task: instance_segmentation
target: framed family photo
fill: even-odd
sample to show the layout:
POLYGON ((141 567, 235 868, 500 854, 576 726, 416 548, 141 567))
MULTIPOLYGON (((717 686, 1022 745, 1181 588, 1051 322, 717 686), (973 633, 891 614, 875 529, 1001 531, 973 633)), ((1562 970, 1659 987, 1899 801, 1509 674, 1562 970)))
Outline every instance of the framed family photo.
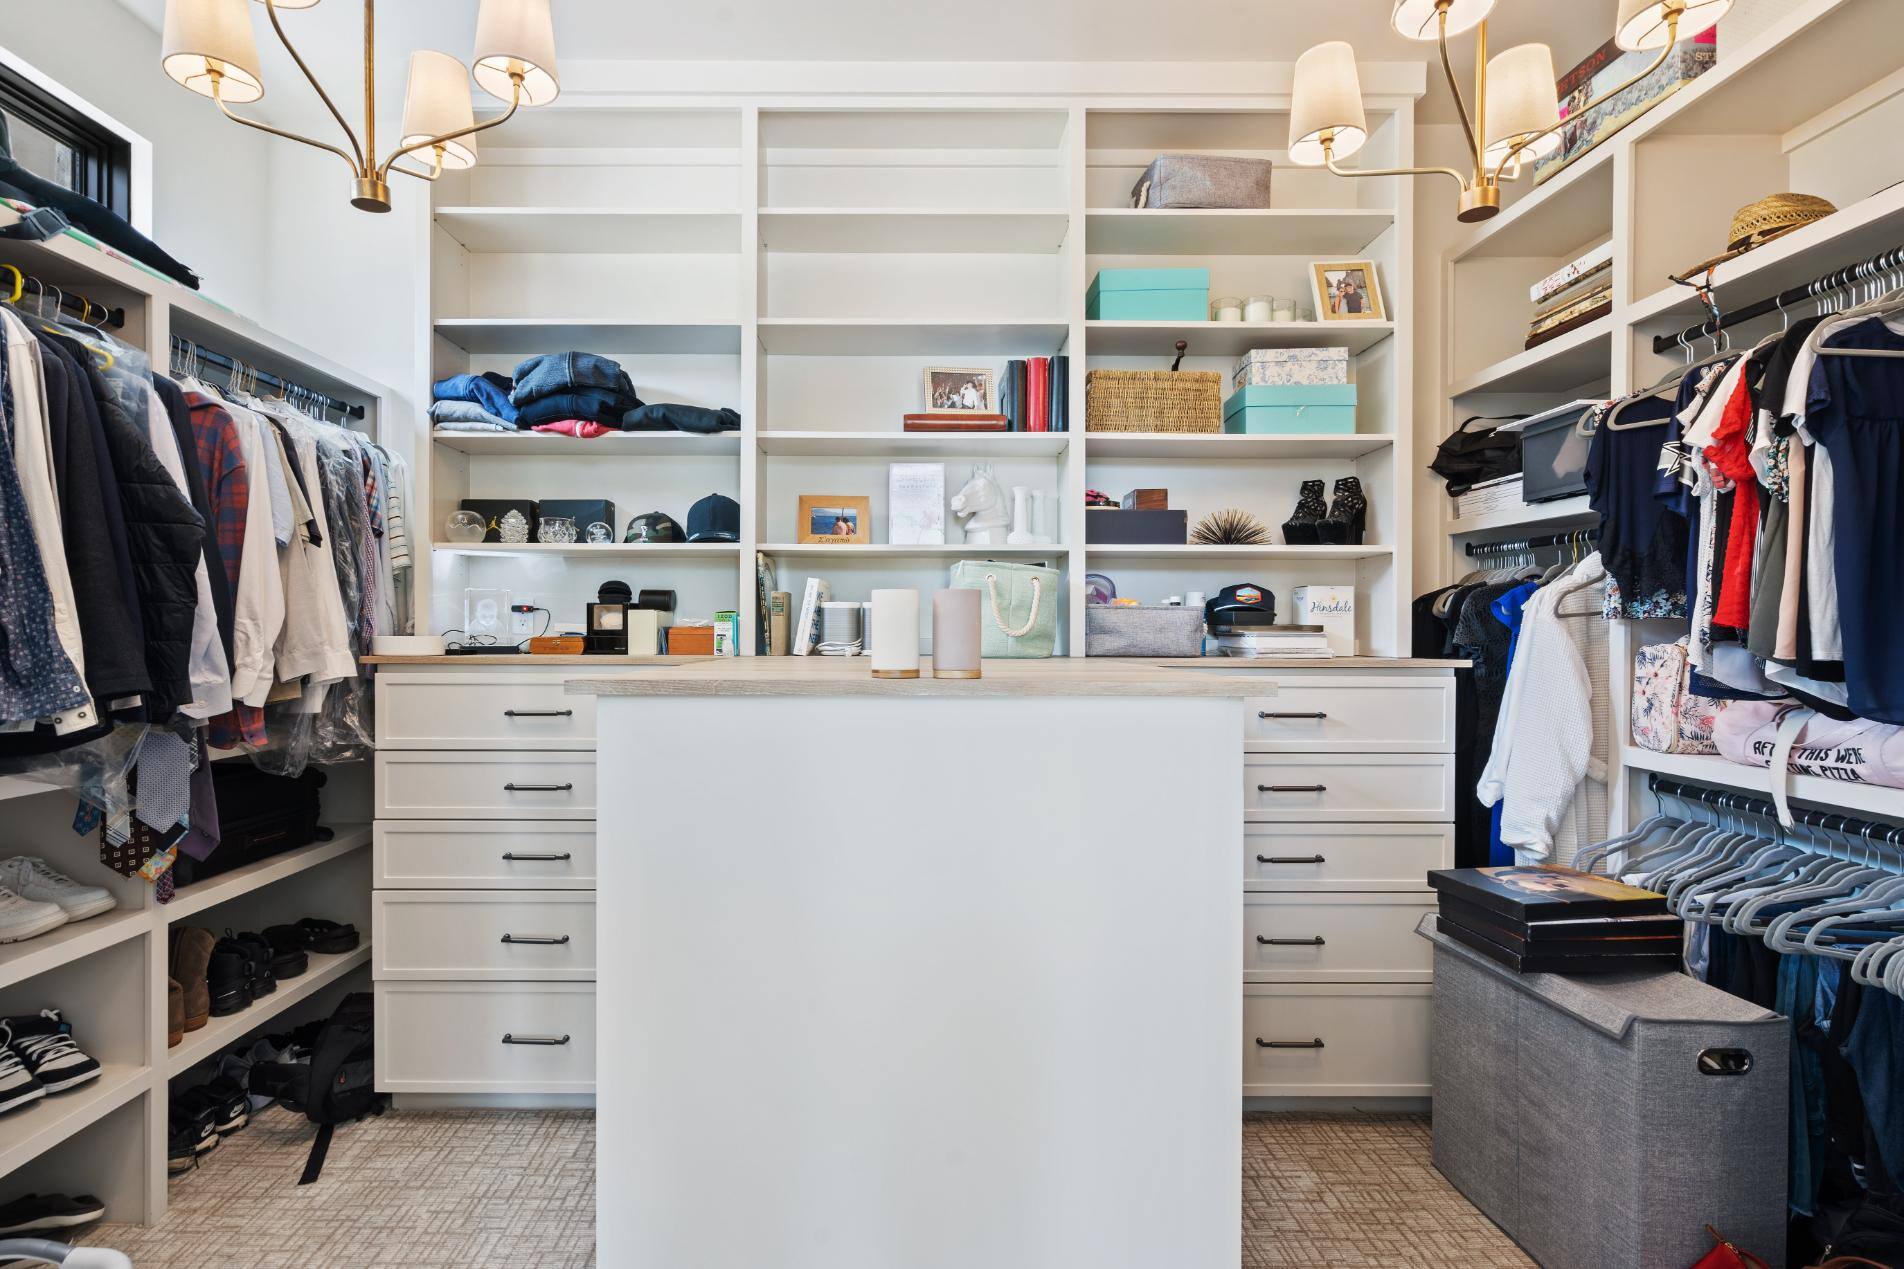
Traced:
POLYGON ((798 541, 802 544, 863 544, 871 542, 872 521, 869 498, 862 496, 824 495, 801 495, 798 504, 798 541))
POLYGON ((1374 261, 1317 262, 1310 265, 1318 318, 1323 321, 1368 320, 1387 320, 1374 261))
POLYGON ((993 370, 980 368, 928 367, 923 370, 924 411, 930 413, 991 413, 995 399, 993 370))

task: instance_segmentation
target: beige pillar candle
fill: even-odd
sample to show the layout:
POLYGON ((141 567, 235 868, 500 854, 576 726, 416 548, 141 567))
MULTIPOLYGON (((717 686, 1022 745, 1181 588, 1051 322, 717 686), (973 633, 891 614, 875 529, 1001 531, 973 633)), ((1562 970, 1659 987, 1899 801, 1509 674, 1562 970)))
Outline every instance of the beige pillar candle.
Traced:
POLYGON ((936 590, 933 599, 933 678, 974 679, 981 677, 981 593, 974 588, 936 590))
POLYGON ((919 636, 919 592, 911 589, 873 589, 871 593, 871 659, 873 676, 883 678, 918 678, 920 671, 919 636))

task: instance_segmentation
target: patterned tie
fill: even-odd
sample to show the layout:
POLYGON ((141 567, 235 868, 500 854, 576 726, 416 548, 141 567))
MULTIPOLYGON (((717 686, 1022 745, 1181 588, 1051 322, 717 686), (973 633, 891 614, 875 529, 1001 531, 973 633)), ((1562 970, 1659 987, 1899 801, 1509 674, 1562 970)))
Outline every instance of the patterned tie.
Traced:
POLYGON ((136 762, 137 786, 137 818, 150 828, 163 832, 183 824, 190 806, 191 788, 190 783, 195 754, 190 743, 173 732, 158 728, 148 730, 141 743, 136 762))

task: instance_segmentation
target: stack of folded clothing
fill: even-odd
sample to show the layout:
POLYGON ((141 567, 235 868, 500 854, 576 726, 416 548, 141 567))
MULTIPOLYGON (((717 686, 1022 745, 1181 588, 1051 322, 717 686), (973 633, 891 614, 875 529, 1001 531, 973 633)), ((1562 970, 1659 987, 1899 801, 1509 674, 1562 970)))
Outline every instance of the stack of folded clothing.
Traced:
POLYGON ((510 398, 514 383, 506 376, 491 372, 477 375, 456 375, 434 383, 430 416, 437 430, 468 432, 512 432, 517 430, 517 408, 510 398))
POLYGON ((1531 348, 1592 322, 1611 312, 1611 243, 1596 248, 1530 287, 1530 298, 1536 307, 1525 346, 1531 348))
POLYGON ((555 429, 575 435, 598 435, 598 430, 619 430, 624 415, 643 407, 628 376, 617 362, 597 354, 572 351, 531 357, 517 366, 511 399, 516 410, 515 425, 522 430, 541 429, 548 425, 574 423, 594 426, 555 429))
POLYGON ((1665 896, 1606 877, 1556 867, 1492 867, 1430 871, 1427 880, 1439 894, 1438 932, 1518 972, 1592 973, 1669 971, 1679 969, 1685 923, 1668 909, 1665 896))

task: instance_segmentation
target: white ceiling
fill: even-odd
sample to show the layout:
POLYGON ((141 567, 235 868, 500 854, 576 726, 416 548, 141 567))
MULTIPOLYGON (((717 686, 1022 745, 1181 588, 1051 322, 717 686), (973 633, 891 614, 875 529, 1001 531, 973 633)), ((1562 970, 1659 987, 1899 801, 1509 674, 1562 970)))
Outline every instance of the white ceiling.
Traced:
MULTIPOLYGON (((554 0, 558 50, 567 58, 691 61, 815 60, 824 61, 1289 61, 1322 39, 1348 39, 1363 61, 1433 60, 1433 46, 1403 40, 1387 26, 1391 0, 823 0, 819 3, 784 0, 554 0)), ((1551 44, 1562 72, 1610 37, 1616 0, 1502 0, 1489 29, 1493 48, 1537 39, 1551 44)), ((392 52, 427 46, 468 57, 478 0, 389 0, 377 10, 379 46, 392 52)), ((351 0, 327 0, 311 10, 284 12, 284 27, 315 66, 356 65, 352 55, 360 40, 361 6, 351 0)), ((155 30, 161 22, 165 0, 119 0, 155 30)), ((1432 87, 1422 118, 1452 120, 1445 87, 1432 87)), ((295 72, 279 51, 265 51, 267 85, 295 72)), ((404 57, 387 55, 380 62, 399 94, 404 57)), ((1456 65, 1464 71, 1471 62, 1471 39, 1462 37, 1456 65)))

